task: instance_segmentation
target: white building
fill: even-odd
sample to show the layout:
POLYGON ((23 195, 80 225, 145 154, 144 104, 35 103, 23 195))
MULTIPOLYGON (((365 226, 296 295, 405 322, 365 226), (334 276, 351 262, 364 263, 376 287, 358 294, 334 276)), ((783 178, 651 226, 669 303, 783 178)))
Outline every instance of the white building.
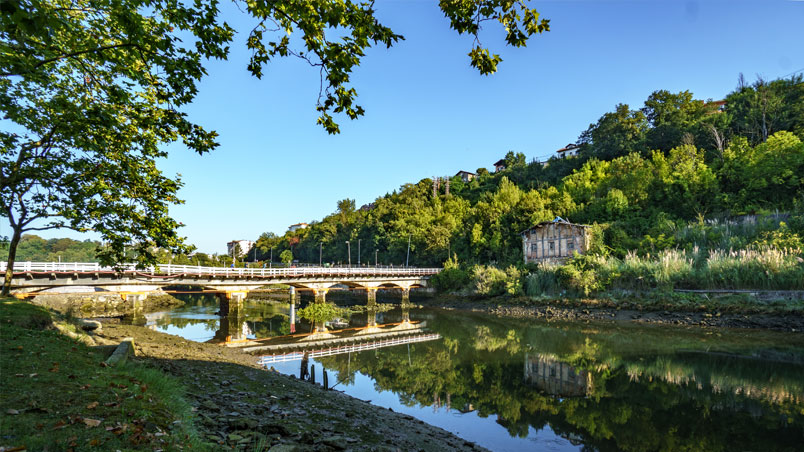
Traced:
POLYGON ((304 229, 308 227, 308 223, 298 223, 296 224, 290 225, 288 229, 289 232, 294 232, 300 229, 304 229))
POLYGON ((234 240, 227 243, 227 252, 229 256, 233 255, 235 247, 239 247, 239 252, 236 257, 241 257, 247 255, 251 249, 255 246, 255 242, 247 240, 234 240))
POLYGON ((558 156, 561 158, 565 158, 570 157, 577 156, 578 152, 579 152, 580 146, 576 144, 569 144, 566 146, 556 151, 558 156))

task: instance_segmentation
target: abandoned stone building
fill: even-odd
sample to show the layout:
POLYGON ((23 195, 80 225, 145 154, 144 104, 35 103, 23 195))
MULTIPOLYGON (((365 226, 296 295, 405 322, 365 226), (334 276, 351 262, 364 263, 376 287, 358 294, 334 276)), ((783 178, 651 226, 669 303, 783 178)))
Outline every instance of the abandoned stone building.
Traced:
POLYGON ((571 223, 557 216, 553 221, 542 222, 522 232, 524 263, 557 262, 572 257, 575 251, 583 255, 589 247, 589 226, 571 223))

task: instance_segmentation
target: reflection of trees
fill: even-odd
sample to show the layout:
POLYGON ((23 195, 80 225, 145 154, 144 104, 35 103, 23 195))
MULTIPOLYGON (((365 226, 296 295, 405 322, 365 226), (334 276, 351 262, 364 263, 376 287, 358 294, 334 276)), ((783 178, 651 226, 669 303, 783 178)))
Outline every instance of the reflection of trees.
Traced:
POLYGON ((615 327, 576 327, 556 325, 531 325, 524 327, 509 319, 505 321, 467 315, 456 321, 454 313, 429 319, 429 326, 444 337, 442 341, 415 344, 402 346, 355 354, 321 358, 323 364, 351 380, 357 371, 372 377, 378 390, 394 390, 403 404, 427 406, 450 403, 454 408, 473 407, 482 416, 496 415, 512 436, 527 436, 530 426, 538 430, 547 424, 560 435, 581 440, 589 447, 604 450, 746 450, 765 449, 796 450, 804 433, 802 366, 798 364, 773 364, 704 353, 677 353, 678 348, 703 349, 716 346, 722 350, 744 348, 748 345, 680 333, 677 337, 664 330, 630 331, 615 327), (590 382, 586 397, 553 397, 522 381, 525 353, 547 357, 552 361, 565 363, 590 382))

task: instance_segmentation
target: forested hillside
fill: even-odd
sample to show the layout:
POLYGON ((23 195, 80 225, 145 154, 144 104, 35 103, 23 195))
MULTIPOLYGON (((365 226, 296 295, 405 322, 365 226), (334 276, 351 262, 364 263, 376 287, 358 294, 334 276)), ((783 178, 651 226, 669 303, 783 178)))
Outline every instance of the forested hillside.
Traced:
MULTIPOLYGON (((743 82, 721 101, 695 99, 689 91, 674 93, 662 90, 652 93, 640 108, 619 104, 578 136, 579 156, 564 159, 554 158, 544 163, 526 161, 525 155, 512 151, 505 156, 506 169, 493 173, 478 168, 478 177, 464 184, 459 177, 450 177, 448 194, 443 180, 435 192, 433 180, 425 179, 404 186, 359 209, 350 198, 339 202, 336 212, 305 228, 281 237, 268 233, 258 239, 258 258, 266 259, 273 246, 274 261, 284 249, 292 250, 294 258, 304 262, 318 262, 321 249, 323 262, 347 262, 347 240, 351 242, 351 263, 356 264, 359 240, 361 264, 374 263, 375 253, 379 264, 405 264, 410 239, 410 266, 442 265, 451 253, 462 265, 493 264, 502 267, 522 262, 520 230, 558 215, 577 223, 595 224, 596 253, 622 258, 630 252, 642 255, 679 247, 743 249, 767 243, 801 247, 804 192, 804 80, 799 76, 768 82, 761 79, 750 85, 743 82), (778 221, 762 222, 736 234, 727 219, 746 214, 763 214, 777 212, 792 213, 780 231, 778 221), (721 219, 719 224, 706 223, 704 219, 721 219)), ((500 157, 489 155, 490 163, 500 157)))

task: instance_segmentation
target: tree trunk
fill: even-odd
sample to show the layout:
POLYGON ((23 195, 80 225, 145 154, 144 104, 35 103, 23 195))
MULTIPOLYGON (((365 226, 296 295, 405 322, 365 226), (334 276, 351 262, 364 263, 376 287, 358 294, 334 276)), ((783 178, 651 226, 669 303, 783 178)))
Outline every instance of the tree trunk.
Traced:
POLYGON ((16 256, 17 248, 21 238, 22 228, 20 227, 15 227, 12 236, 8 253, 7 268, 5 274, 1 296, 10 296, 10 287, 13 274, 13 268, 16 256))

